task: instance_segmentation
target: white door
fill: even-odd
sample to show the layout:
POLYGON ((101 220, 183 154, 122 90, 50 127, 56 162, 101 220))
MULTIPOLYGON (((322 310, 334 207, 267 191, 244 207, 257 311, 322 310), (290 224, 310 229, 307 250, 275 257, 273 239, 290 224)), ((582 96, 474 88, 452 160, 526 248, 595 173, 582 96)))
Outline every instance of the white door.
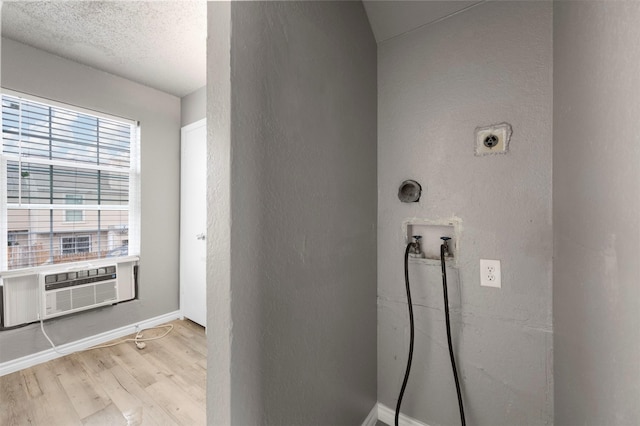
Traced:
POLYGON ((182 315, 201 325, 206 327, 206 176, 206 119, 181 128, 181 193, 180 226, 180 286, 181 292, 180 303, 182 315))

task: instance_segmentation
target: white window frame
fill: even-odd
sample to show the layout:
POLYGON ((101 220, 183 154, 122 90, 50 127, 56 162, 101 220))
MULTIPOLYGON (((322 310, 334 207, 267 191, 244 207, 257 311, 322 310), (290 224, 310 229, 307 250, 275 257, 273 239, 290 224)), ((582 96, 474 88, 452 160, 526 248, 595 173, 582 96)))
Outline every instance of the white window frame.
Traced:
MULTIPOLYGON (((140 125, 138 121, 40 97, 0 87, 0 95, 7 95, 49 106, 61 108, 84 114, 125 123, 132 125, 133 134, 130 142, 129 175, 129 206, 111 205, 83 205, 82 209, 86 211, 92 210, 109 211, 128 211, 129 245, 128 255, 121 258, 139 258, 140 250, 141 226, 140 155, 140 125)), ((17 156, 4 154, 3 149, 4 140, 0 137, 0 275, 4 275, 13 271, 38 271, 45 270, 58 265, 48 265, 8 270, 8 210, 12 208, 56 210, 68 210, 68 204, 7 204, 7 160, 20 160, 17 156)), ((49 159, 29 158, 28 163, 68 167, 78 167, 77 163, 70 161, 49 159)), ((82 166, 89 170, 98 170, 121 173, 121 168, 100 165, 100 166, 87 164, 82 166)), ((68 266, 77 263, 86 263, 86 260, 77 262, 69 262, 68 266)), ((0 107, 0 126, 2 123, 2 111, 0 107)))

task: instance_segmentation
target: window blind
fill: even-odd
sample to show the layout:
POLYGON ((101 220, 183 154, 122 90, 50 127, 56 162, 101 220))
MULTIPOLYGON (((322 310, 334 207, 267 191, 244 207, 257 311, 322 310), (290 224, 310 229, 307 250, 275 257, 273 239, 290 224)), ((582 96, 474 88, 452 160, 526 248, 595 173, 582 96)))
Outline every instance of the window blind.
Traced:
POLYGON ((2 206, 2 247, 7 249, 2 258, 2 270, 6 270, 129 255, 129 239, 138 240, 136 235, 129 236, 132 219, 132 196, 136 196, 136 127, 134 123, 12 95, 4 94, 2 98, 2 206))

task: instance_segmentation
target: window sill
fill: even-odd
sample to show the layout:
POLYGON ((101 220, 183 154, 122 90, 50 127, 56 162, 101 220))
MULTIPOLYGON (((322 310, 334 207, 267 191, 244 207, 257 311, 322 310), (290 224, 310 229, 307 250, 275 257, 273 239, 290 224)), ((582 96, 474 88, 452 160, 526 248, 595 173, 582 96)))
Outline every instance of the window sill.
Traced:
POLYGON ((115 257, 109 258, 95 259, 91 261, 83 261, 59 264, 55 265, 47 265, 4 271, 0 272, 0 278, 5 278, 29 275, 36 273, 47 272, 63 272, 76 270, 94 266, 99 267, 109 265, 116 263, 121 263, 138 262, 141 258, 135 254, 130 256, 115 257))

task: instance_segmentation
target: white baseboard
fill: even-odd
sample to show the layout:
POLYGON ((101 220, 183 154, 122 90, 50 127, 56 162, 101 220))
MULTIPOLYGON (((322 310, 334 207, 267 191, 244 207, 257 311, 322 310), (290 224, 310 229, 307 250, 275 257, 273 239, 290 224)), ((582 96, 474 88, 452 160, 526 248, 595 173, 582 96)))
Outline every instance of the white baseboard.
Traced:
MULTIPOLYGON (((384 405, 378 402, 374 408, 377 408, 377 420, 391 426, 395 424, 395 411, 384 405)), ((415 419, 400 413, 399 420, 399 426, 428 426, 428 425, 415 419)))
MULTIPOLYGON (((181 311, 176 311, 115 329, 69 343, 57 346, 57 349, 64 354, 69 354, 78 351, 132 334, 140 329, 149 328, 169 322, 182 317, 181 311)), ((0 376, 8 374, 64 356, 51 349, 43 351, 20 358, 2 363, 0 363, 0 376)))
POLYGON ((365 420, 363 421, 362 426, 375 426, 378 419, 378 405, 376 402, 372 408, 365 420))

